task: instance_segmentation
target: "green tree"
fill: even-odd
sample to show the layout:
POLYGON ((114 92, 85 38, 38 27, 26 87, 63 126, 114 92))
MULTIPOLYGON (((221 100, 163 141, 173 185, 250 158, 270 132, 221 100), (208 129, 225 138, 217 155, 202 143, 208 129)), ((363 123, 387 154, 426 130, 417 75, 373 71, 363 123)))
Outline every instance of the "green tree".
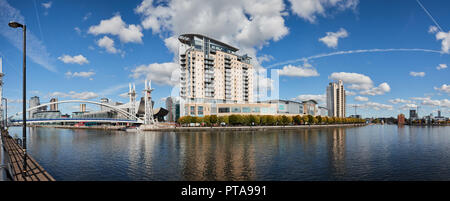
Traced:
POLYGON ((210 118, 210 123, 214 125, 215 124, 218 122, 218 118, 217 115, 211 115, 210 118))
POLYGON ((316 117, 312 116, 312 122, 313 124, 317 124, 318 123, 318 119, 316 117))
POLYGON ((275 117, 276 116, 268 115, 267 116, 267 125, 275 125, 277 121, 275 117))
POLYGON ((301 119, 300 115, 297 115, 293 117, 293 121, 296 125, 300 125, 302 123, 302 119, 301 119))
POLYGON ((303 115, 302 118, 304 124, 308 124, 309 123, 309 119, 307 115, 303 115))
POLYGON ((309 124, 314 124, 314 119, 312 118, 315 118, 311 115, 307 115, 309 124))

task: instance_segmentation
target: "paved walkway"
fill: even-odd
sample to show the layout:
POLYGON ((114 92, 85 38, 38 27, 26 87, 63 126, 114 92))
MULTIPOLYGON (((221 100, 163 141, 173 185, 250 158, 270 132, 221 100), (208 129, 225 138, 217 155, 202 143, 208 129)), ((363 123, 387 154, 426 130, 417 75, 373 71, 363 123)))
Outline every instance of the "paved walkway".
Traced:
POLYGON ((3 159, 4 161, 3 152, 3 146, 1 138, 0 141, 0 181, 6 181, 6 169, 2 167, 4 167, 4 163, 3 159))

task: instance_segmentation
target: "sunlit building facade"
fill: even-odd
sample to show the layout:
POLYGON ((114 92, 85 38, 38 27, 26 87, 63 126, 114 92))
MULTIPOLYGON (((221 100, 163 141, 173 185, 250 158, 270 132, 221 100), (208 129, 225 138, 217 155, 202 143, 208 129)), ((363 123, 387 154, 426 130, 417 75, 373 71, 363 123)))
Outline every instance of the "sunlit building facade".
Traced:
POLYGON ((333 117, 342 117, 340 118, 346 117, 346 98, 344 86, 342 80, 337 81, 339 82, 334 82, 330 83, 327 87, 326 94, 328 113, 328 116, 333 117))

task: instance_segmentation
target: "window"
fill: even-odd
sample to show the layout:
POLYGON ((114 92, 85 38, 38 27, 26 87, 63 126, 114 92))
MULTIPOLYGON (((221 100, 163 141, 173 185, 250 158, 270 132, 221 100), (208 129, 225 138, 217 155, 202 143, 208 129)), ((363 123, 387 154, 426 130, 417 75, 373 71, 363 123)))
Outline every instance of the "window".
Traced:
POLYGON ((232 113, 240 113, 241 112, 241 108, 239 107, 232 107, 232 113))
POLYGON ((252 113, 260 113, 260 107, 253 107, 252 109, 252 113))
POLYGON ((195 106, 190 106, 190 115, 195 115, 195 106))
POLYGON ((250 107, 243 107, 242 110, 243 113, 250 113, 251 112, 250 107))
POLYGON ((230 108, 228 107, 219 107, 219 111, 217 112, 222 113, 229 113, 230 112, 230 108))
POLYGON ((203 106, 198 106, 197 108, 198 112, 197 110, 198 115, 203 115, 203 106))

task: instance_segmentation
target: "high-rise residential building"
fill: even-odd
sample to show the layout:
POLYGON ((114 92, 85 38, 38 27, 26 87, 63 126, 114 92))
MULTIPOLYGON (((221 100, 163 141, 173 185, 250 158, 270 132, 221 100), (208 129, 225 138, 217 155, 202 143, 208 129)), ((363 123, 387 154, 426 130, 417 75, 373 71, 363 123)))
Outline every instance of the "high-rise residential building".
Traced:
MULTIPOLYGON (((40 105, 40 100, 38 96, 34 96, 30 98, 29 103, 29 108, 32 108, 40 105)), ((34 113, 38 112, 40 110, 38 110, 39 108, 31 110, 29 112, 29 118, 32 118, 34 113)))
POLYGON ((346 117, 346 98, 345 91, 342 80, 337 81, 339 82, 334 82, 330 83, 327 87, 327 91, 326 96, 327 100, 328 116, 333 117, 346 117))
POLYGON ((80 112, 86 112, 86 104, 80 104, 80 112))
POLYGON ((56 98, 51 98, 50 101, 52 103, 54 103, 50 105, 50 111, 58 111, 58 104, 53 102, 58 102, 58 99, 56 98))
POLYGON ((170 122, 174 122, 175 120, 175 116, 174 112, 173 101, 172 97, 167 97, 165 101, 166 107, 167 110, 169 111, 167 117, 167 121, 170 122))
POLYGON ((180 79, 181 84, 180 95, 181 97, 191 102, 202 103, 247 103, 253 101, 253 67, 250 63, 251 59, 248 55, 237 55, 238 49, 225 43, 200 34, 184 34, 179 37, 180 44, 179 55, 181 72, 180 79))

